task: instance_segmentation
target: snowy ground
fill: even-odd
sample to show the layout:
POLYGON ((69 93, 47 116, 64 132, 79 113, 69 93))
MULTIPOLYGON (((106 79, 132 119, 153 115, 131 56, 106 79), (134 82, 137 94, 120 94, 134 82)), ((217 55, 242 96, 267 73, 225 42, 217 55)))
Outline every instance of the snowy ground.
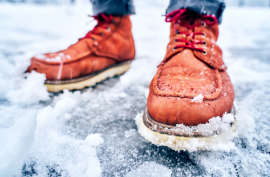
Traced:
POLYGON ((23 74, 29 64, 29 60, 33 55, 62 49, 75 42, 94 26, 87 14, 91 14, 91 5, 85 1, 74 6, 28 5, 20 5, 0 4, 0 160, 0 176, 83 176, 232 176, 270 176, 270 170, 270 33, 270 9, 264 8, 251 9, 243 8, 226 8, 223 23, 220 27, 220 34, 219 43, 223 50, 224 60, 228 67, 228 72, 235 87, 238 125, 237 136, 233 141, 233 146, 222 147, 228 151, 213 151, 177 152, 165 147, 158 147, 147 142, 138 134, 134 118, 137 114, 142 112, 146 104, 148 85, 156 71, 156 67, 164 56, 169 34, 169 24, 164 22, 162 15, 168 2, 150 0, 146 2, 136 2, 137 15, 132 17, 137 54, 136 59, 132 64, 132 68, 124 75, 109 79, 94 87, 74 92, 67 92, 56 94, 49 94, 43 85, 44 76, 36 73, 28 75, 23 74))

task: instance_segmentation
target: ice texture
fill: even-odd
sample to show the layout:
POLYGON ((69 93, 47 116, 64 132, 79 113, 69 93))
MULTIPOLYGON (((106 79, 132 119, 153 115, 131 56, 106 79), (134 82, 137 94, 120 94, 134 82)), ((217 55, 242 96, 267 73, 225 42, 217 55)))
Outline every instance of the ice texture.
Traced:
POLYGON ((158 177, 156 176, 163 177, 171 177, 172 170, 168 169, 166 166, 155 163, 157 162, 152 161, 150 162, 145 162, 135 169, 127 173, 125 177, 137 177, 141 176, 152 177, 158 177))
POLYGON ((64 93, 63 97, 55 103, 54 107, 48 106, 40 110, 37 115, 37 123, 35 132, 34 141, 31 148, 31 155, 25 165, 34 163, 34 168, 36 173, 42 176, 46 176, 46 174, 50 171, 46 168, 43 167, 48 166, 56 171, 54 172, 63 176, 95 176, 93 177, 101 176, 101 168, 99 160, 98 160, 95 147, 101 144, 103 140, 100 136, 96 134, 87 136, 86 140, 81 139, 77 139, 72 136, 68 136, 70 132, 62 128, 71 117, 73 116, 69 116, 70 112, 76 108, 76 102, 73 95, 67 94, 69 93, 64 93))
MULTIPOLYGON (((62 50, 74 43, 95 25, 87 16, 91 8, 89 1, 76 1, 75 6, 60 5, 56 6, 50 5, 43 6, 39 5, 0 3, 0 130, 0 176, 122 176, 135 174, 148 169, 153 173, 158 172, 157 168, 164 169, 164 173, 174 176, 269 176, 270 172, 269 152, 270 130, 270 96, 269 92, 270 84, 270 40, 270 10, 265 8, 238 8, 227 7, 223 16, 218 43, 223 51, 223 57, 235 91, 235 102, 237 113, 237 132, 231 144, 233 148, 226 146, 213 148, 226 149, 215 151, 211 150, 190 152, 186 151, 175 151, 163 146, 157 146, 149 143, 138 133, 134 118, 145 109, 149 84, 157 70, 156 66, 163 60, 169 40, 169 23, 165 23, 161 15, 165 13, 166 5, 170 2, 162 0, 158 1, 150 0, 146 1, 134 1, 137 15, 132 16, 133 30, 136 48, 136 59, 131 65, 131 69, 124 75, 108 79, 95 87, 73 92, 66 91, 62 93, 50 94, 45 91, 43 85, 44 75, 35 73, 23 74, 30 63, 30 58, 35 55, 62 50)), ((231 121, 232 117, 224 115, 223 119, 226 123, 231 121)))

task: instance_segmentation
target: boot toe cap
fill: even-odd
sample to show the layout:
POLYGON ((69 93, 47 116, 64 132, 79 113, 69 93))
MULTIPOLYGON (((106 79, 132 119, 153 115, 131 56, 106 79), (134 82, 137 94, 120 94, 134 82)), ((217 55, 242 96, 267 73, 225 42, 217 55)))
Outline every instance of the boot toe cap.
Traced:
POLYGON ((195 102, 194 99, 177 97, 156 95, 150 86, 150 90, 147 102, 147 107, 150 114, 152 118, 159 122, 171 125, 182 124, 189 126, 194 126, 200 124, 204 124, 208 122, 208 120, 214 117, 221 116, 226 112, 229 113, 233 105, 234 94, 233 91, 225 93, 224 89, 223 92, 217 99, 213 100, 205 100, 201 102, 195 102))

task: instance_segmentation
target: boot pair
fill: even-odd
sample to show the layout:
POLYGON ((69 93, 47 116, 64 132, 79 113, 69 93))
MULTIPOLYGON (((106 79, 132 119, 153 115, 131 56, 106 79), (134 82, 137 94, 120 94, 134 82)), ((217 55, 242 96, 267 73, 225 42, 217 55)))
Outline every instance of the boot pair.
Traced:
MULTIPOLYGON (((144 137, 155 144, 164 145, 164 142, 173 137, 183 138, 190 137, 194 138, 199 137, 205 138, 204 134, 192 134, 181 131, 175 131, 179 125, 188 126, 195 126, 208 123, 211 118, 216 117, 222 117, 225 113, 234 112, 233 106, 234 92, 232 84, 226 70, 222 57, 222 51, 216 43, 219 33, 218 25, 216 17, 209 15, 202 15, 183 9, 174 11, 167 15, 165 21, 170 23, 170 40, 165 57, 158 67, 157 72, 149 86, 149 92, 146 109, 140 123, 139 130, 144 137), (143 133, 143 128, 153 134, 151 138, 143 133), (154 141, 153 138, 158 138, 163 140, 154 141)), ((130 68, 130 64, 135 56, 135 48, 132 34, 130 16, 117 17, 109 15, 100 14, 94 17, 97 21, 97 25, 75 44, 65 50, 54 53, 36 56, 31 59, 31 65, 27 71, 30 72, 33 70, 40 73, 45 73, 47 80, 44 82, 50 92, 56 92, 66 89, 81 89, 87 86, 92 86, 108 77, 121 74, 125 72, 130 68)), ((177 150, 181 150, 180 145, 177 149, 175 145, 170 147, 177 150)), ((172 142, 177 144, 180 140, 176 140, 172 142)), ((211 137, 207 134, 207 138, 211 137)))

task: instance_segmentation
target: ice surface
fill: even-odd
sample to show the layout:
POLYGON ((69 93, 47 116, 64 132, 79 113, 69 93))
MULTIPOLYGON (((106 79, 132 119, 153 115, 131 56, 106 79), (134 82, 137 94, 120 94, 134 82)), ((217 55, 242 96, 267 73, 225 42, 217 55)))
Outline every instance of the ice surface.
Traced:
MULTIPOLYGON (((172 176, 269 176, 270 172, 269 152, 270 130, 270 76, 270 41, 270 10, 261 8, 227 8, 224 14, 223 23, 220 27, 220 37, 218 42, 222 49, 225 62, 235 90, 235 102, 237 110, 237 135, 232 142, 234 148, 228 151, 211 151, 177 152, 165 147, 152 145, 139 135, 134 119, 136 115, 144 110, 148 93, 148 85, 156 72, 157 66, 164 57, 169 35, 169 24, 164 22, 163 14, 168 1, 149 1, 136 1, 137 15, 132 17, 135 42, 137 55, 128 72, 120 77, 111 78, 94 87, 74 92, 67 92, 48 95, 43 86, 44 76, 34 73, 27 75, 23 74, 30 62, 32 56, 60 50, 74 43, 96 24, 85 25, 92 19, 87 18, 87 14, 91 14, 89 1, 79 1, 75 6, 29 5, 12 5, 4 3, 0 4, 0 130, 0 176, 96 176, 121 176, 137 174, 151 167, 150 171, 154 173, 160 168, 172 176)), ((230 122, 233 118, 225 117, 224 122, 230 122)))
POLYGON ((172 170, 171 170, 164 166, 156 163, 157 162, 152 161, 150 162, 146 162, 142 164, 137 168, 127 173, 125 177, 136 177, 140 176, 151 177, 158 177, 156 176, 163 177, 171 177, 172 170))
MULTIPOLYGON (((94 134, 90 135, 84 140, 75 138, 71 136, 68 136, 70 132, 62 128, 71 117, 70 112, 76 109, 76 101, 73 97, 75 96, 65 92, 63 97, 58 101, 56 103, 54 107, 48 106, 40 110, 37 115, 37 123, 35 133, 35 139, 33 144, 31 148, 31 155, 26 163, 30 164, 34 163, 35 174, 36 173, 42 176, 46 176, 49 172, 48 168, 43 168, 49 165, 55 172, 64 176, 70 175, 71 176, 101 176, 101 169, 99 160, 98 160, 95 147, 101 144, 103 140, 100 135, 94 134)), ((28 171, 25 168, 24 171, 28 171)))

